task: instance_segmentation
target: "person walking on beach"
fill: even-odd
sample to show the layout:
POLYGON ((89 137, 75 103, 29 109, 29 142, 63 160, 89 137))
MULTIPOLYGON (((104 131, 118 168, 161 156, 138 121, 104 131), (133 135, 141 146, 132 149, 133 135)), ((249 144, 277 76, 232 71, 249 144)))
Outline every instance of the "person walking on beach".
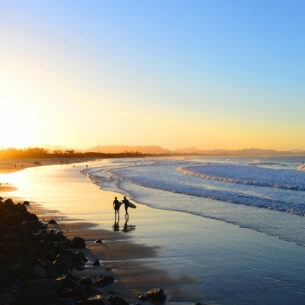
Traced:
POLYGON ((122 201, 123 205, 124 203, 125 209, 125 215, 129 215, 128 212, 129 203, 130 203, 128 199, 127 199, 125 195, 124 198, 122 201))
POLYGON ((113 202, 113 207, 115 211, 115 219, 117 215, 119 219, 119 213, 120 205, 121 205, 118 199, 117 198, 116 196, 113 202))

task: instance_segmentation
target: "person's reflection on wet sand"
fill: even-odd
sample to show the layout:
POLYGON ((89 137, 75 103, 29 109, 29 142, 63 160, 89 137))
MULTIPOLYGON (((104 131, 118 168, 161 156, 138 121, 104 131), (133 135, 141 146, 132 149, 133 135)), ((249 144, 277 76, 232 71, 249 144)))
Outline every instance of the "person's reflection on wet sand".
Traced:
POLYGON ((120 228, 119 223, 119 219, 117 220, 115 219, 114 225, 112 227, 114 231, 119 231, 120 228))
POLYGON ((129 216, 127 213, 125 216, 125 223, 123 229, 123 231, 127 233, 128 232, 134 230, 135 230, 136 226, 134 225, 128 225, 129 217, 129 216))

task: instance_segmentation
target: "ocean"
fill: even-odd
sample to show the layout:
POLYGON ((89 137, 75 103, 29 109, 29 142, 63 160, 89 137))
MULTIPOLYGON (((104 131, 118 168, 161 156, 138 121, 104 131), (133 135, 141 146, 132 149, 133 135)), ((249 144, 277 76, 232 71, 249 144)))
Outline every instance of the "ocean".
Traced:
MULTIPOLYGON (((205 304, 231 305, 258 304, 273 305, 303 304, 305 297, 305 187, 304 157, 211 158, 198 157, 180 158, 170 157, 168 158, 144 158, 108 159, 80 164, 37 167, 6 175, 1 175, 2 182, 8 182, 17 185, 19 189, 9 194, 40 202, 45 206, 73 218, 95 222, 102 228, 112 230, 113 220, 112 202, 101 203, 99 191, 110 191, 127 197, 137 205, 137 209, 131 210, 129 223, 133 229, 128 233, 133 241, 160 249, 157 259, 147 261, 153 268, 162 269, 166 268, 172 277, 178 279, 182 289, 187 297, 184 301, 199 301, 205 304)), ((169 295, 169 301, 183 301, 173 295, 169 295)))
MULTIPOLYGON (((190 221, 187 232, 174 232, 168 235, 166 230, 154 243, 161 243, 164 249, 162 255, 163 259, 176 276, 186 274, 194 276, 197 282, 192 289, 206 297, 206 301, 217 304, 300 304, 304 301, 305 289, 305 172, 302 163, 305 158, 289 157, 236 158, 153 158, 112 160, 85 170, 92 182, 104 189, 124 194, 134 201, 153 208, 169 211, 177 211, 196 219, 196 223, 201 220, 202 224, 194 228, 190 217, 185 217, 185 222, 190 221), (222 225, 220 230, 219 225, 212 229, 215 221, 222 225), (214 220, 207 224, 207 219, 214 220)), ((149 232, 145 232, 137 238, 146 243, 149 238, 149 232)))
POLYGON ((199 216, 205 218, 209 218, 229 223, 300 245, 305 246, 304 224, 305 206, 305 170, 302 163, 305 158, 295 157, 286 157, 276 158, 266 157, 264 158, 191 158, 117 159, 109 161, 105 164, 97 165, 84 171, 93 183, 99 185, 102 189, 117 192, 125 195, 137 202, 158 209, 177 211, 199 216))

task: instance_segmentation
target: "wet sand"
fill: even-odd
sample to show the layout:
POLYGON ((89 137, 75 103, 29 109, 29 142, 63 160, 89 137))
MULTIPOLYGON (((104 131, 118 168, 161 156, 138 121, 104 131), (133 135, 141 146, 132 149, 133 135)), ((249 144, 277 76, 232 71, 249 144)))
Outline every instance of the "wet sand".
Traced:
POLYGON ((181 305, 185 304, 188 305, 194 303, 190 301, 194 296, 188 294, 180 289, 181 285, 186 281, 192 281, 191 279, 183 278, 175 279, 164 269, 158 269, 151 267, 158 260, 159 248, 142 244, 134 243, 128 235, 120 232, 101 229, 94 223, 79 221, 67 218, 56 211, 52 210, 48 210, 38 204, 32 203, 29 208, 29 211, 37 215, 44 223, 48 223, 52 219, 56 221, 55 225, 48 224, 49 229, 61 231, 69 238, 79 236, 85 239, 87 247, 84 252, 88 260, 84 270, 74 270, 73 273, 80 278, 88 275, 93 281, 102 276, 110 276, 114 277, 115 281, 100 290, 102 294, 107 295, 110 291, 119 296, 130 303, 140 302, 138 297, 155 288, 161 288, 165 290, 167 295, 171 296, 167 304, 172 304, 177 303, 181 305), (101 266, 93 266, 93 263, 98 260, 101 266))
MULTIPOLYGON (((192 282, 191 278, 174 278, 168 273, 166 269, 154 268, 157 264, 159 251, 159 246, 152 246, 134 242, 122 225, 120 227, 120 231, 111 230, 110 227, 113 222, 113 211, 111 203, 115 195, 120 198, 122 195, 110 192, 99 191, 94 185, 88 182, 88 188, 95 188, 99 193, 102 201, 107 202, 107 208, 103 210, 103 214, 106 225, 110 229, 103 229, 100 225, 79 219, 69 218, 59 210, 48 209, 37 202, 31 202, 31 212, 36 214, 42 221, 47 223, 50 219, 54 219, 58 223, 55 225, 49 225, 50 229, 60 230, 69 238, 80 236, 84 238, 87 246, 86 255, 89 260, 84 270, 75 271, 79 276, 83 276, 87 275, 93 278, 97 278, 100 276, 110 275, 115 278, 115 282, 105 287, 105 293, 111 291, 132 303, 138 302, 138 295, 143 295, 149 290, 155 288, 163 288, 170 297, 169 303, 177 302, 187 304, 195 298, 180 289, 181 285, 187 281, 192 282), (93 266, 92 263, 98 259, 101 266, 93 266), (101 243, 96 242, 100 239, 101 243)), ((15 187, 11 185, 1 185, 0 192, 7 198, 11 198, 15 201, 14 197, 7 197, 10 191, 14 191, 15 187)), ((149 208, 145 207, 142 218, 149 217, 149 211, 144 211, 149 208)), ((124 216, 121 216, 121 225, 125 221, 124 216)))

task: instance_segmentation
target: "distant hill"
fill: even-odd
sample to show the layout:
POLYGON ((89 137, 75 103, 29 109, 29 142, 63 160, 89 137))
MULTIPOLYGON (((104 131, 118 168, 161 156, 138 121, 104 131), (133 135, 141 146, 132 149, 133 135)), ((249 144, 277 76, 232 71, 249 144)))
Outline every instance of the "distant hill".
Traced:
POLYGON ((173 151, 177 153, 205 155, 214 156, 305 156, 305 151, 300 150, 288 151, 266 150, 262 149, 254 148, 235 150, 216 149, 210 150, 201 150, 197 149, 194 147, 190 148, 180 149, 173 151))
POLYGON ((118 145, 106 146, 98 145, 100 146, 95 146, 85 150, 85 152, 89 152, 110 153, 119 153, 132 152, 136 152, 144 154, 172 154, 173 152, 167 149, 162 148, 158 146, 136 146, 118 145))
MULTIPOLYGON (((305 150, 296 150, 286 151, 268 150, 256 148, 252 148, 235 150, 218 149, 206 150, 198 149, 194 147, 181 148, 173 150, 166 149, 159 146, 139 146, 117 145, 97 145, 84 150, 75 150, 84 153, 88 152, 107 153, 111 154, 130 153, 152 154, 157 155, 172 155, 176 154, 212 156, 305 156, 305 150)), ((61 146, 49 145, 41 145, 39 146, 51 150, 71 150, 71 148, 66 148, 61 146)))

